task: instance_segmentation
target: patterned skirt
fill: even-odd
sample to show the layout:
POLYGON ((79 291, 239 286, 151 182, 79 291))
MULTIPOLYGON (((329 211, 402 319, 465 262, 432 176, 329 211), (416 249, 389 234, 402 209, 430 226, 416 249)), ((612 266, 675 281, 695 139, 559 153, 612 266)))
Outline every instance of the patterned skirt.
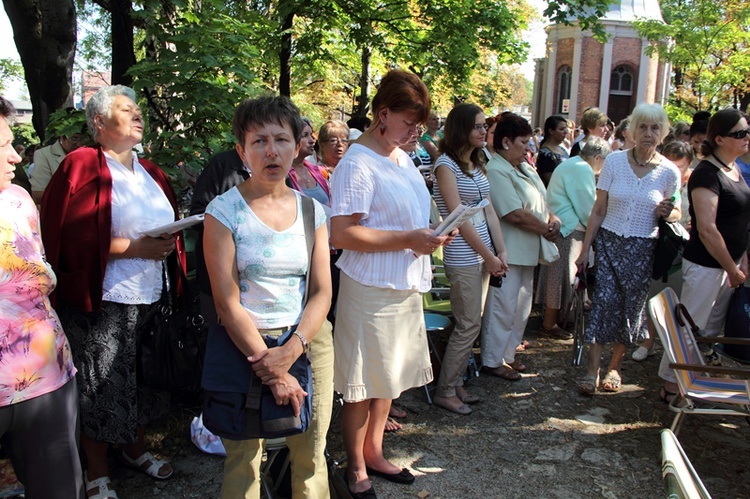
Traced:
POLYGON ((632 237, 622 237, 602 228, 598 233, 595 241, 596 261, 596 283, 592 299, 592 307, 585 334, 585 343, 617 343, 629 345, 647 338, 646 305, 651 278, 656 239, 632 237))
POLYGON ((77 379, 79 391, 81 426, 85 434, 94 441, 116 444, 130 444, 137 440, 137 428, 167 413, 169 409, 170 399, 168 393, 155 391, 138 385, 136 379, 136 327, 156 304, 148 305, 131 305, 103 302, 100 313, 86 313, 60 302, 57 307, 59 317, 70 342, 75 366, 78 370, 77 379))

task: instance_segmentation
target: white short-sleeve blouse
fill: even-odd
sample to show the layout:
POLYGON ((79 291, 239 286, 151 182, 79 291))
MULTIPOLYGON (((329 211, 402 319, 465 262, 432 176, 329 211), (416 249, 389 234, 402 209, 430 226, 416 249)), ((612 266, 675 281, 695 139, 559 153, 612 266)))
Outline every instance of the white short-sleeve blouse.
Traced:
MULTIPOLYGON (((353 144, 339 162, 332 177, 332 217, 362 214, 360 225, 374 229, 400 231, 427 228, 429 224, 430 196, 422 176, 406 153, 399 150, 398 164, 360 144, 353 144)), ((365 252, 345 250, 337 263, 342 272, 361 284, 383 288, 424 292, 430 290, 431 270, 429 256, 416 256, 410 248, 398 251, 376 252, 365 252)))
MULTIPOLYGON (((161 188, 139 162, 137 156, 133 153, 133 172, 105 153, 105 158, 112 177, 111 225, 112 237, 135 239, 141 238, 141 232, 165 225, 174 221, 174 211, 166 195, 161 188)), ((123 304, 150 304, 159 300, 163 288, 162 261, 138 258, 110 258, 107 263, 103 284, 103 300, 123 304)))
MULTIPOLYGON (((240 302, 249 313, 256 327, 260 329, 274 329, 298 324, 302 314, 302 303, 305 290, 308 261, 300 192, 295 191, 297 202, 297 218, 290 227, 282 231, 277 231, 267 226, 250 208, 236 186, 212 200, 206 208, 206 214, 211 215, 231 231, 236 249, 236 261, 239 274, 240 302)), ((323 207, 317 200, 313 200, 315 208, 315 229, 326 222, 323 207)))
POLYGON ((627 151, 619 151, 609 155, 606 159, 598 180, 597 188, 608 192, 607 212, 601 226, 606 229, 622 237, 658 238, 658 216, 655 210, 661 201, 672 198, 675 205, 680 206, 680 173, 678 168, 668 160, 662 157, 660 164, 642 178, 637 178, 628 161, 627 151))

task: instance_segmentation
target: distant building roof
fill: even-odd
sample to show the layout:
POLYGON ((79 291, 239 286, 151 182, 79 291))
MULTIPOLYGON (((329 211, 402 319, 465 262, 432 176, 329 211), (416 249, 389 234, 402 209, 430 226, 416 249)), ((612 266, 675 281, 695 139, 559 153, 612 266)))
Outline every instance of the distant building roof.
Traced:
POLYGON ((608 10, 604 16, 600 18, 603 21, 633 21, 639 18, 644 19, 664 21, 658 0, 616 0, 611 3, 608 10))
POLYGON ((31 110, 32 110, 32 105, 30 101, 20 100, 10 100, 11 103, 16 110, 16 111, 31 110))

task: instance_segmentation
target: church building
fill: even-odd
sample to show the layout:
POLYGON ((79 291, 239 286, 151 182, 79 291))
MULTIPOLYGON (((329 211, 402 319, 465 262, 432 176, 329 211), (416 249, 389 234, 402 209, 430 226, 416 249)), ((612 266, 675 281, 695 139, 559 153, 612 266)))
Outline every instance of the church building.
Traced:
POLYGON ((532 122, 534 126, 542 126, 547 116, 559 114, 579 123, 584 110, 590 107, 597 107, 606 113, 616 124, 628 115, 637 104, 643 102, 664 104, 669 92, 671 65, 658 61, 658 53, 650 57, 645 53, 649 43, 639 36, 632 24, 635 19, 650 19, 663 20, 658 0, 615 0, 610 4, 609 11, 599 20, 609 36, 605 43, 598 42, 590 32, 582 31, 575 21, 570 25, 554 24, 547 27, 547 58, 536 59, 536 72, 532 105, 532 122))

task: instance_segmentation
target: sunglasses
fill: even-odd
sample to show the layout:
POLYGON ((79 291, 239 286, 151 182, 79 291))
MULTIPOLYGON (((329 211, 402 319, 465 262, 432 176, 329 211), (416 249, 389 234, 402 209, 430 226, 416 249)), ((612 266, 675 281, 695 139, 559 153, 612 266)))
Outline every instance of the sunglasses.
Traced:
POLYGON ((740 130, 733 132, 724 134, 725 137, 728 137, 738 139, 743 139, 749 135, 750 133, 750 128, 745 128, 747 129, 740 130))

